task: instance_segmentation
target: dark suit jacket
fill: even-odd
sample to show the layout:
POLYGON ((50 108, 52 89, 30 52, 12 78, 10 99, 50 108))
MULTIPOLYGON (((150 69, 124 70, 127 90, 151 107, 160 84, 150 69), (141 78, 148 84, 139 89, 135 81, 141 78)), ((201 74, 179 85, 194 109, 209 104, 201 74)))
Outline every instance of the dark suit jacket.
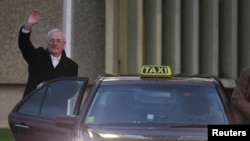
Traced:
POLYGON ((242 70, 236 84, 236 86, 232 94, 231 101, 235 110, 237 119, 239 123, 246 124, 250 124, 250 68, 246 68, 242 70))
POLYGON ((78 74, 78 64, 66 56, 65 51, 63 51, 59 64, 54 69, 51 59, 50 53, 45 49, 41 47, 35 48, 30 40, 30 37, 31 33, 23 33, 22 30, 23 25, 20 29, 19 33, 18 44, 24 59, 25 59, 28 64, 28 79, 26 87, 24 93, 23 97, 27 95, 30 92, 37 87, 37 85, 41 83, 58 77, 67 76, 77 76, 78 74))

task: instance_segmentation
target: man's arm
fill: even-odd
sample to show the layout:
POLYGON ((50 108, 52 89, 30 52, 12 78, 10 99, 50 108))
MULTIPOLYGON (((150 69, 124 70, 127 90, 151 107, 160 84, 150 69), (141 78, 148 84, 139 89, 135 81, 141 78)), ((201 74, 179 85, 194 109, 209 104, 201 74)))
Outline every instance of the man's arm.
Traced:
POLYGON ((238 80, 235 88, 232 94, 231 100, 233 105, 240 113, 240 114, 249 119, 250 119, 250 102, 248 101, 247 100, 249 93, 248 95, 248 90, 250 86, 250 68, 246 68, 241 71, 240 76, 238 80))
POLYGON ((38 9, 37 9, 33 11, 28 18, 28 19, 25 25, 21 27, 20 31, 19 32, 18 43, 19 49, 20 49, 25 60, 29 63, 31 63, 32 62, 34 57, 36 57, 35 51, 35 47, 33 46, 31 41, 30 40, 31 31, 32 27, 33 26, 38 23, 41 19, 41 11, 38 9))

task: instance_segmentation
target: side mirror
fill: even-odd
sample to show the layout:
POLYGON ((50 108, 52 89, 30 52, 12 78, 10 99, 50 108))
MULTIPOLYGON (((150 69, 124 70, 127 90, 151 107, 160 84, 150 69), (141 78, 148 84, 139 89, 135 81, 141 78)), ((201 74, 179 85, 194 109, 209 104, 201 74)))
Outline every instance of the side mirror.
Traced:
POLYGON ((68 116, 64 115, 65 116, 57 116, 56 119, 56 126, 62 127, 65 128, 72 128, 74 125, 76 118, 77 117, 72 115, 68 116))

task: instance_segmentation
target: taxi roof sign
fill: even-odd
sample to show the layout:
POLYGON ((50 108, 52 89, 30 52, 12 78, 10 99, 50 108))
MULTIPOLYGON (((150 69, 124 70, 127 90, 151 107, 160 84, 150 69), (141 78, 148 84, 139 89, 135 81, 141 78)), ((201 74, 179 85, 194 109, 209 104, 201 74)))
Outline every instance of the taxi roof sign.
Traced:
POLYGON ((140 74, 142 75, 140 76, 147 77, 171 77, 172 75, 171 68, 169 66, 165 66, 151 65, 146 65, 142 66, 140 74))

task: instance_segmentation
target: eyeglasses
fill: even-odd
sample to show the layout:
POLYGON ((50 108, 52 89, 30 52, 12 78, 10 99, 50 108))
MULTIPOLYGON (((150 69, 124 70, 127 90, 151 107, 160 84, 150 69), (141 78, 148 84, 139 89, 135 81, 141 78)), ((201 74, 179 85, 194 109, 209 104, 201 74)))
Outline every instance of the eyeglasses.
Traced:
POLYGON ((50 39, 49 42, 52 43, 63 43, 63 40, 59 39, 50 39))

